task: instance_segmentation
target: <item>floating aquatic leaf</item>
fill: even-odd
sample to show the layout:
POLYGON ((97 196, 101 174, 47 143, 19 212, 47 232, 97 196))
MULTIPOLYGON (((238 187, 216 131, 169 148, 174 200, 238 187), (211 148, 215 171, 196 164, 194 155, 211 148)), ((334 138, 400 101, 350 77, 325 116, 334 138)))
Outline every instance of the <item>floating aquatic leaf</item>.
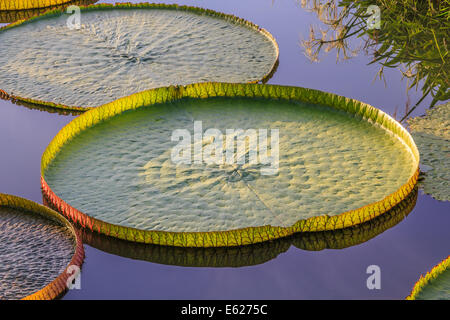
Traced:
POLYGON ((420 278, 415 285, 411 293, 407 298, 409 300, 450 300, 450 256, 444 260, 433 268, 430 272, 420 278))
POLYGON ((54 11, 24 22, 12 24, 0 31, 0 74, 0 88, 9 96, 16 99, 60 108, 81 109, 98 106, 143 90, 164 86, 209 81, 248 82, 258 82, 270 76, 278 60, 278 47, 273 37, 265 30, 243 19, 209 10, 186 6, 153 4, 122 4, 112 5, 100 4, 81 9, 80 22, 70 20, 68 15, 61 11, 54 11))
POLYGON ((185 248, 137 243, 121 240, 84 229, 80 229, 84 243, 103 251, 128 258, 148 261, 161 264, 191 267, 237 267, 257 265, 276 258, 280 254, 284 253, 293 245, 303 250, 341 249, 360 244, 375 237, 398 224, 411 212, 415 205, 417 197, 417 187, 403 201, 384 214, 368 222, 348 228, 332 231, 299 233, 289 237, 246 246, 214 248, 185 248))
POLYGON ((68 221, 56 212, 33 202, 15 196, 0 194, 0 299, 55 299, 66 290, 66 282, 71 274, 67 272, 69 266, 80 267, 83 261, 84 253, 80 237, 68 221))
MULTIPOLYGON (((378 109, 354 100, 310 89, 269 85, 203 83, 185 86, 154 89, 124 98, 90 111, 75 119, 56 136, 44 153, 41 166, 42 186, 45 195, 61 212, 84 227, 123 239, 139 242, 189 247, 211 247, 245 245, 291 235, 297 232, 336 230, 369 221, 387 211, 407 196, 417 182, 419 154, 410 135, 400 124, 378 109), (261 173, 269 166, 260 162, 239 164, 174 163, 171 154, 176 143, 171 140, 175 129, 192 130, 196 120, 202 120, 204 130, 214 127, 226 134, 226 129, 256 129, 279 130, 279 152, 278 171, 271 175, 261 173)), ((206 139, 195 142, 207 147, 212 139, 206 139)))
POLYGON ((421 164, 427 169, 422 173, 424 179, 419 182, 425 193, 429 194, 437 200, 450 201, 450 187, 449 183, 450 179, 450 102, 445 103, 428 110, 425 116, 413 118, 408 120, 411 131, 420 151, 421 157, 421 164))
POLYGON ((22 10, 27 9, 42 8, 55 6, 63 4, 71 1, 73 0, 0 0, 0 10, 22 10))

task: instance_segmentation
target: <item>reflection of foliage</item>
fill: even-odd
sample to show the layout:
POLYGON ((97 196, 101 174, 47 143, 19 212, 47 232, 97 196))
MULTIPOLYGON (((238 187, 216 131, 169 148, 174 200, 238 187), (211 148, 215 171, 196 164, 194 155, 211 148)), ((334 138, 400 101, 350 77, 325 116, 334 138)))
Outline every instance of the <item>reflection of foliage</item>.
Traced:
MULTIPOLYGON (((447 43, 445 38, 449 31, 449 24, 450 4, 449 0, 338 0, 308 0, 301 0, 302 6, 315 13, 326 26, 325 30, 321 29, 319 38, 315 29, 311 26, 309 39, 302 42, 307 56, 317 62, 319 52, 323 49, 327 52, 335 48, 339 57, 342 52, 344 60, 356 54, 360 48, 351 49, 349 40, 353 35, 364 39, 362 48, 365 52, 373 55, 373 59, 369 64, 378 63, 382 65, 378 75, 382 79, 384 67, 390 68, 401 67, 403 76, 410 79, 408 89, 422 85, 422 98, 417 102, 416 106, 427 96, 431 94, 433 98, 431 108, 435 105, 437 101, 446 101, 450 96, 448 89, 449 85, 449 55, 447 43), (367 28, 367 7, 374 4, 380 7, 381 15, 381 30, 367 28)), ((405 118, 414 110, 415 106, 406 113, 405 118)))

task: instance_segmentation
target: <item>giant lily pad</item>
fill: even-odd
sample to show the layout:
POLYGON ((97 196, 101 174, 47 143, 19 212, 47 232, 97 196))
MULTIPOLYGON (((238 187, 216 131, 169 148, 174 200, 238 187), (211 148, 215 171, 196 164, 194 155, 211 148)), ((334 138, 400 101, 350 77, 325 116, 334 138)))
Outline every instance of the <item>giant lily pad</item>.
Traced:
POLYGON ((75 119, 56 136, 43 154, 41 169, 43 190, 48 199, 64 214, 84 227, 127 240, 157 244, 192 247, 231 246, 255 243, 290 235, 296 232, 336 230, 365 222, 387 211, 407 196, 417 181, 419 156, 413 140, 407 131, 382 111, 361 102, 319 91, 295 87, 215 83, 205 83, 185 86, 154 89, 125 98, 92 110, 75 119), (219 162, 211 162, 207 151, 237 137, 242 140, 243 135, 229 130, 258 131, 258 161, 251 161, 253 149, 247 144, 238 157, 236 148, 229 153, 216 149, 219 162), (173 142, 173 135, 181 130, 189 135, 190 151, 185 151, 192 163, 181 163, 172 156, 177 154, 178 142, 173 142), (198 134, 214 128, 224 134, 221 144, 219 138, 198 134))
POLYGON ((213 248, 186 248, 137 243, 118 239, 85 229, 79 229, 84 243, 106 252, 128 258, 147 261, 154 263, 190 267, 237 267, 257 265, 274 259, 279 255, 285 252, 293 245, 300 249, 317 251, 327 249, 341 249, 357 245, 368 241, 400 223, 412 210, 416 204, 417 194, 417 187, 402 201, 384 214, 365 223, 347 228, 331 231, 298 233, 288 237, 246 246, 213 248))
MULTIPOLYGON (((233 16, 198 8, 173 5, 145 4, 125 4, 109 5, 101 4, 81 9, 80 29, 67 27, 69 16, 61 11, 54 11, 22 23, 12 24, 0 31, 0 43, 9 44, 0 46, 0 89, 13 98, 60 108, 80 109, 98 106, 139 91, 163 86, 211 81, 244 82, 257 82, 269 76, 276 65, 278 58, 278 47, 273 37, 265 30, 247 21, 233 16)), ((76 21, 69 20, 69 26, 76 26, 76 21)))
MULTIPOLYGON (((7 10, 1 9, 2 2, 0 1, 0 23, 8 23, 31 18, 47 11, 58 9, 64 9, 71 5, 84 6, 92 4, 99 0, 70 0, 68 1, 63 1, 64 3, 50 6, 52 7, 34 7, 31 9, 25 9, 17 10, 19 9, 11 10, 7 10)), ((14 4, 14 1, 6 1, 11 4, 14 4)))
POLYGON ((0 0, 0 10, 18 10, 31 9, 48 7, 55 6, 70 2, 71 0, 0 0))
POLYGON ((67 268, 80 267, 83 261, 84 253, 81 240, 76 231, 66 219, 56 212, 48 208, 18 197, 0 194, 0 299, 55 299, 67 289, 66 283, 74 270, 67 268))
POLYGON ((423 178, 420 182, 421 187, 423 187, 425 193, 429 194, 437 200, 450 201, 450 188, 449 184, 450 178, 450 102, 445 103, 428 110, 425 116, 413 118, 408 121, 413 136, 420 150, 423 173, 423 178))
POLYGON ((450 300, 450 256, 430 270, 426 275, 421 277, 417 282, 414 287, 411 293, 407 298, 409 300, 450 300))

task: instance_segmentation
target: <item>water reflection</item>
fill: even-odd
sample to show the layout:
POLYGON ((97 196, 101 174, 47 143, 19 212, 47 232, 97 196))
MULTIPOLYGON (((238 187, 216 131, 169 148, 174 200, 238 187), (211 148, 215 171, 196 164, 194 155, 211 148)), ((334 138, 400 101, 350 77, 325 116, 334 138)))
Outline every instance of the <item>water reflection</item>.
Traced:
POLYGON ((379 20, 368 7, 373 4, 372 0, 355 1, 351 0, 301 0, 301 6, 316 15, 322 23, 322 28, 310 27, 309 39, 301 41, 306 55, 313 61, 318 61, 319 53, 335 50, 337 54, 337 60, 344 60, 356 55, 361 51, 373 58, 368 64, 379 64, 380 68, 376 77, 384 79, 383 68, 398 68, 402 74, 408 81, 408 89, 421 87, 422 97, 411 107, 407 101, 402 120, 406 119, 417 106, 430 94, 433 98, 430 105, 431 108, 439 101, 447 101, 450 97, 449 87, 450 59, 446 38, 448 34, 448 12, 450 8, 447 1, 404 1, 400 6, 396 0, 376 2, 378 6, 374 6, 381 15, 379 20), (376 17, 379 26, 375 27, 370 23, 376 17), (362 41, 359 45, 355 46, 357 37, 362 41))
POLYGON ((19 10, 12 10, 0 11, 0 23, 11 23, 20 20, 28 19, 35 16, 39 15, 48 11, 59 9, 64 9, 71 5, 86 6, 97 2, 99 0, 75 0, 70 2, 55 6, 48 7, 35 9, 19 10))
MULTIPOLYGON (((416 187, 402 202, 381 216, 361 225, 336 231, 318 232, 297 234, 290 237, 253 245, 237 247, 211 248, 184 248, 134 243, 110 237, 86 230, 80 229, 84 243, 103 251, 119 256, 161 264, 189 267, 236 267, 249 266, 261 264, 276 258, 280 254, 287 251, 292 245, 302 250, 316 251, 327 249, 342 249, 363 243, 377 236, 401 222, 415 207, 418 193, 416 187)), ((48 203, 44 197, 44 204, 48 203)))

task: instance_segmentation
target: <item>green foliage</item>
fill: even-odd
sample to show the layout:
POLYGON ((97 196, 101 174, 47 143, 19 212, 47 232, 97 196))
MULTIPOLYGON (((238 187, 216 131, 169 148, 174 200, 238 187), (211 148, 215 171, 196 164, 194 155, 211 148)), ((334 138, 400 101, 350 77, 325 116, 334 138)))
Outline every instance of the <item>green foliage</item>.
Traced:
POLYGON ((309 9, 317 14, 320 20, 329 28, 321 33, 322 37, 316 37, 315 29, 311 28, 310 39, 303 42, 308 56, 316 61, 319 53, 323 49, 327 52, 336 48, 339 57, 339 53, 343 53, 345 59, 359 50, 351 50, 348 41, 352 37, 358 37, 363 39, 363 49, 374 57, 369 64, 380 63, 381 68, 378 74, 382 79, 384 68, 400 68, 402 73, 409 81, 408 89, 421 86, 422 96, 413 108, 407 111, 402 121, 430 94, 433 98, 430 107, 434 106, 438 101, 444 101, 450 98, 449 88, 449 67, 450 59, 446 37, 449 32, 450 0, 341 0, 336 4, 337 0, 311 0, 302 2, 303 7, 308 2, 313 5, 309 9), (367 24, 368 17, 367 8, 371 5, 376 5, 380 8, 381 16, 381 22, 380 29, 368 29, 367 24))

